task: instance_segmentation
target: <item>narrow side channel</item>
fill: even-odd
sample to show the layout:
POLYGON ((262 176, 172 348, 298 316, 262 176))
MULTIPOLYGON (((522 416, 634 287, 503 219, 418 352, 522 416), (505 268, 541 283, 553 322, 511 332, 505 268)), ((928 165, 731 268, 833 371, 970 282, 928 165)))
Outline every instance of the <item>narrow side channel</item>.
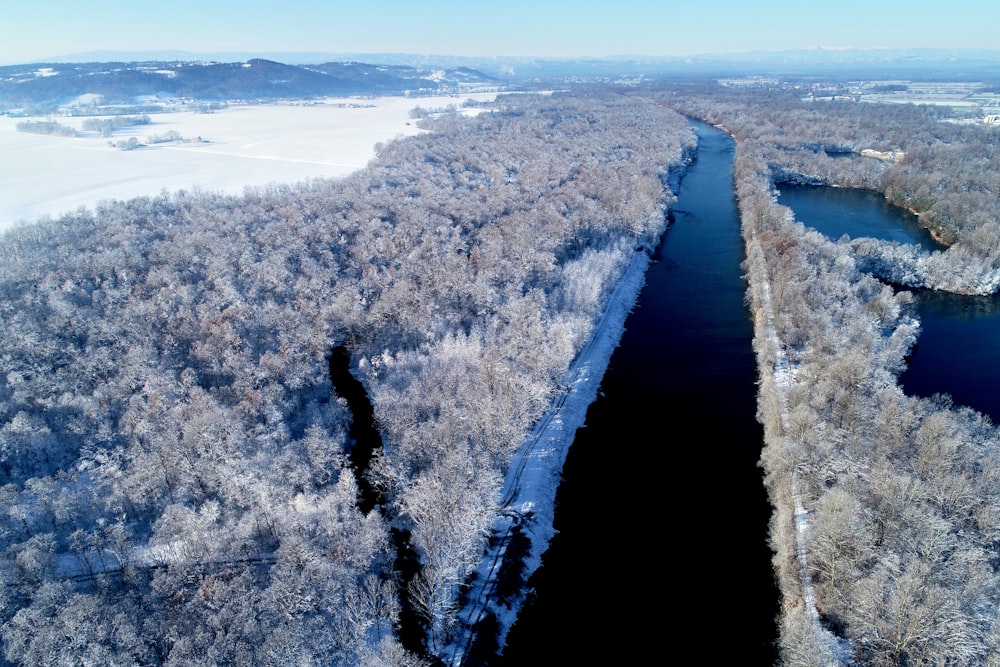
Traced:
MULTIPOLYGON (((368 473, 372 458, 382 447, 382 439, 374 418, 374 410, 364 385, 350 372, 351 354, 346 346, 340 345, 332 349, 329 361, 330 378, 335 393, 346 401, 351 412, 352 419, 348 434, 351 443, 349 458, 359 489, 358 502, 359 509, 366 514, 377 509, 391 523, 392 517, 386 515, 386 498, 371 482, 368 473)), ((394 570, 399 577, 400 601, 401 606, 400 623, 397 633, 399 640, 406 649, 417 654, 425 654, 423 639, 426 633, 424 620, 413 607, 406 592, 408 584, 419 571, 419 563, 410 544, 408 532, 392 527, 391 532, 396 552, 394 570)))

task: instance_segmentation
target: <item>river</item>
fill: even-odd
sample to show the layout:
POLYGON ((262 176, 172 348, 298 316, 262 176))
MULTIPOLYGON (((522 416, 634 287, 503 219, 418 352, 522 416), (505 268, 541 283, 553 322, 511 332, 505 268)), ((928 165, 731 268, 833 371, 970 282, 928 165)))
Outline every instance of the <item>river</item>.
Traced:
MULTIPOLYGON (((501 664, 511 667, 558 664, 623 664, 670 663, 674 656, 712 664, 773 665, 779 595, 774 585, 767 539, 768 505, 757 466, 763 433, 754 418, 756 404, 755 363, 750 346, 752 331, 743 298, 746 287, 738 267, 744 257, 732 181, 733 142, 724 133, 697 122, 699 155, 683 180, 672 214, 674 221, 664 236, 640 297, 602 383, 603 394, 593 403, 568 455, 557 497, 556 536, 531 583, 536 592, 510 633, 501 664)), ((998 420, 1000 411, 1000 297, 971 297, 916 291, 921 334, 900 382, 909 394, 927 396, 941 392, 998 420)), ((879 193, 839 188, 781 185, 780 202, 791 207, 799 220, 832 238, 869 236, 919 245, 930 251, 941 248, 907 211, 888 205, 879 193)))
POLYGON ((569 452, 558 493, 555 523, 558 532, 530 584, 536 591, 509 635, 501 664, 511 666, 566 664, 667 664, 676 660, 712 664, 773 665, 778 599, 767 540, 770 509, 758 465, 763 435, 756 418, 756 366, 751 346, 752 326, 744 300, 746 285, 739 266, 744 257, 732 177, 734 143, 725 133, 697 122, 699 154, 681 183, 671 225, 663 236, 639 299, 602 383, 602 394, 591 406, 569 452))

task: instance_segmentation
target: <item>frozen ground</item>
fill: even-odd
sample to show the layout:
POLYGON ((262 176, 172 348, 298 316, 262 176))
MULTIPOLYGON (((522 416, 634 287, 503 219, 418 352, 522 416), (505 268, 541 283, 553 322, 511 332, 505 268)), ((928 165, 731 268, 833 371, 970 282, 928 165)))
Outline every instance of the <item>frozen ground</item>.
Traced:
POLYGON ((119 142, 132 137, 143 143, 147 137, 177 131, 185 141, 200 138, 204 141, 157 144, 126 152, 109 147, 109 138, 81 130, 85 118, 56 116, 50 119, 79 130, 76 138, 53 137, 16 131, 17 123, 45 118, 0 118, 0 230, 47 215, 54 217, 108 199, 123 199, 183 189, 240 193, 245 186, 300 182, 309 178, 343 176, 364 167, 375 156, 374 144, 421 132, 408 114, 416 106, 431 110, 461 104, 468 99, 491 101, 496 93, 475 93, 444 97, 388 97, 369 99, 328 99, 315 103, 232 106, 210 114, 185 111, 150 115, 153 124, 118 130, 110 140, 119 142))

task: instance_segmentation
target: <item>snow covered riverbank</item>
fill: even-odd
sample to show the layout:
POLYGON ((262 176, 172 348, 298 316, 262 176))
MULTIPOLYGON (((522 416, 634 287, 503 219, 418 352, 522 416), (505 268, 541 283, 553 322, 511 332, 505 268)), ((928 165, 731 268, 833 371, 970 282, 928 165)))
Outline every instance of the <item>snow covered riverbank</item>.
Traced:
POLYGON ((531 550, 525 561, 522 576, 526 581, 541 564, 541 558, 554 534, 555 500, 563 466, 577 429, 583 426, 588 408, 595 399, 611 357, 623 334, 625 320, 636 302, 650 263, 649 248, 637 249, 612 295, 591 339, 568 370, 566 387, 536 426, 511 465, 502 492, 501 509, 494 523, 491 542, 473 579, 473 587, 459 616, 464 628, 440 656, 449 665, 461 665, 473 642, 476 625, 491 613, 496 618, 501 643, 515 620, 523 599, 523 593, 508 607, 493 595, 497 576, 515 527, 519 526, 523 534, 531 539, 531 550))
MULTIPOLYGON (((588 409, 597 397, 602 380, 625 329, 625 321, 634 307, 643 288, 654 248, 638 246, 610 297, 588 341, 567 370, 563 389, 529 435, 510 466, 501 493, 500 507, 493 525, 489 545, 471 580, 472 586, 458 615, 462 628, 438 656, 451 667, 462 665, 476 640, 477 625, 490 616, 496 619, 497 639, 501 648, 523 604, 526 591, 521 590, 512 602, 499 600, 495 594, 499 574, 515 531, 528 538, 530 547, 524 559, 521 577, 526 582, 541 565, 543 556, 556 532, 554 527, 556 495, 569 449, 575 439, 577 429, 584 426, 588 409)), ((684 156, 679 164, 672 165, 668 178, 669 191, 676 194, 687 168, 694 159, 696 148, 684 156)))

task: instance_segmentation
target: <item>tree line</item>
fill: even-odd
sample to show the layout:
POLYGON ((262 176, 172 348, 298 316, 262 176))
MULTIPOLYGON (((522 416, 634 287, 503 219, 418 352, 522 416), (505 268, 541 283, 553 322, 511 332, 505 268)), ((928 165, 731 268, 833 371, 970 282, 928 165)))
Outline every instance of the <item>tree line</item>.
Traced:
POLYGON ((16 125, 16 130, 22 132, 54 136, 71 137, 76 137, 76 130, 70 126, 54 121, 47 120, 43 121, 30 121, 18 122, 16 125))
POLYGON ((148 115, 144 114, 140 116, 124 116, 120 115, 107 118, 88 118, 83 121, 82 129, 86 131, 91 131, 100 133, 104 137, 109 137, 113 135, 114 131, 123 128, 151 124, 151 119, 148 115))

